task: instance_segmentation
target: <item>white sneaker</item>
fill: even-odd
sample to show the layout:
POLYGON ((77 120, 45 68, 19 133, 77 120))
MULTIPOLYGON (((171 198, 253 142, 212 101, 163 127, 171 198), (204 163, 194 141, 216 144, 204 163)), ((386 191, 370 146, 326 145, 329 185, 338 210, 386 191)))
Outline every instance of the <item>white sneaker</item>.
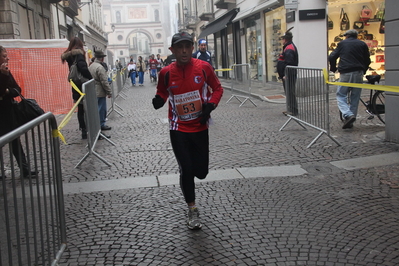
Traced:
POLYGON ((202 225, 199 218, 199 213, 198 208, 194 207, 196 208, 190 208, 188 211, 188 217, 187 224, 188 228, 192 230, 201 229, 202 225))

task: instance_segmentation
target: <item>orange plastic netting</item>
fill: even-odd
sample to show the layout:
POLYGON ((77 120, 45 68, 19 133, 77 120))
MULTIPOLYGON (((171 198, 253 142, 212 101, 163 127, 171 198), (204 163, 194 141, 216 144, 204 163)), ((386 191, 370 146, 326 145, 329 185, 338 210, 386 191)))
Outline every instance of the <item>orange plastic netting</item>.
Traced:
POLYGON ((66 114, 73 107, 72 90, 67 78, 69 71, 67 63, 62 64, 61 58, 61 54, 65 51, 67 47, 61 48, 12 48, 6 47, 9 59, 9 68, 14 77, 22 89, 22 95, 26 98, 34 98, 42 108, 47 112, 51 112, 56 115, 59 114, 66 114))

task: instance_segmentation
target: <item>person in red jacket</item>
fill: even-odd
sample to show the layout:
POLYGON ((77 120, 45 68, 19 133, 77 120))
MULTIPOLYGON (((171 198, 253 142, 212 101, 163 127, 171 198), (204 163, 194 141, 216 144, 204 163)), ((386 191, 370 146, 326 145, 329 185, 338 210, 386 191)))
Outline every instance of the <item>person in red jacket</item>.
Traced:
POLYGON ((180 185, 186 202, 188 206, 188 215, 187 226, 191 229, 200 229, 202 225, 199 218, 199 212, 195 200, 195 185, 194 178, 204 179, 208 175, 209 161, 209 139, 208 130, 210 114, 217 106, 220 101, 223 94, 223 89, 219 80, 215 74, 211 65, 204 61, 192 58, 192 54, 194 47, 193 37, 187 32, 176 33, 173 37, 170 49, 176 58, 176 61, 160 70, 156 94, 152 101, 154 108, 157 109, 161 108, 168 99, 169 105, 169 116, 170 136, 172 147, 180 169, 180 185))

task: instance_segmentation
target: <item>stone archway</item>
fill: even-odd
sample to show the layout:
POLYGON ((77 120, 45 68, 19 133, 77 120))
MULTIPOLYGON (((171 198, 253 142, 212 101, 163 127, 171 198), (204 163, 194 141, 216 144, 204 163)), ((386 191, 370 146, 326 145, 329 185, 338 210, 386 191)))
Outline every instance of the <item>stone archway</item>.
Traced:
POLYGON ((152 54, 151 48, 151 44, 153 41, 153 37, 150 33, 146 31, 141 29, 136 29, 138 30, 134 30, 130 33, 128 35, 126 40, 128 45, 129 55, 133 57, 133 59, 137 61, 137 56, 142 56, 144 60, 145 59, 148 58, 150 54, 152 54))

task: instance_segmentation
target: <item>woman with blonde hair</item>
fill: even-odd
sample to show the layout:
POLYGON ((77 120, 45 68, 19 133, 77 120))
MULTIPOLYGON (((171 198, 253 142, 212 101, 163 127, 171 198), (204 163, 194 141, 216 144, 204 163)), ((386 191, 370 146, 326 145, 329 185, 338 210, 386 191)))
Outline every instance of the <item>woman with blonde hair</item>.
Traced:
MULTIPOLYGON (((76 62, 77 67, 82 76, 90 80, 92 77, 88 69, 88 65, 86 61, 84 46, 82 41, 77 37, 71 39, 68 47, 61 56, 62 63, 67 62, 69 68, 76 62)), ((82 132, 82 139, 87 139, 87 133, 86 126, 84 118, 84 112, 83 101, 78 106, 78 111, 77 115, 79 124, 79 128, 82 132)), ((80 94, 72 87, 72 97, 75 102, 80 98, 80 94)), ((82 89, 82 84, 75 84, 81 91, 82 89)))

